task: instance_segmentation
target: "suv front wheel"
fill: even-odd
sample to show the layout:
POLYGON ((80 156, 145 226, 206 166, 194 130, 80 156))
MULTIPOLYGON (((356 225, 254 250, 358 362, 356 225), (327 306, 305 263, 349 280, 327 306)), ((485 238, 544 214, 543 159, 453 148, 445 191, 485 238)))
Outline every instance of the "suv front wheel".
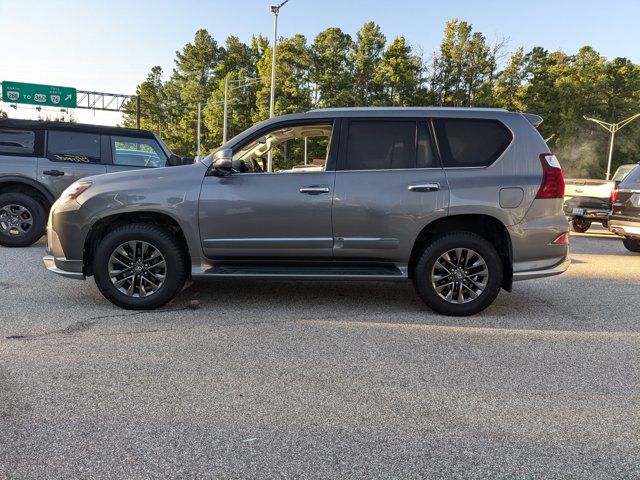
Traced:
POLYGON ((24 247, 32 245, 40 239, 44 233, 46 224, 46 212, 44 207, 35 199, 23 193, 15 193, 11 192, 0 195, 0 245, 7 247, 24 247))
POLYGON ((487 308, 494 300, 498 294, 502 284, 503 266, 499 255, 495 248, 484 238, 471 232, 453 232, 435 237, 425 247, 413 270, 413 282, 418 294, 431 309, 441 314, 456 316, 466 316, 475 314, 487 308))
POLYGON ((93 271, 96 284, 101 292, 109 301, 122 308, 137 310, 150 310, 164 305, 177 295, 184 285, 187 275, 187 265, 186 254, 180 243, 169 231, 156 225, 144 224, 129 224, 115 229, 100 242, 95 252, 93 263, 93 271))

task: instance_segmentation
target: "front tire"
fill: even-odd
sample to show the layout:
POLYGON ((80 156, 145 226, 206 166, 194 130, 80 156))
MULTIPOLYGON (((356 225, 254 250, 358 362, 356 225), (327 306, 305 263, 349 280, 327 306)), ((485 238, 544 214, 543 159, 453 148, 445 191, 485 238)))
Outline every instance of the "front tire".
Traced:
POLYGON ((627 250, 628 250, 635 253, 640 253, 640 241, 639 239, 635 239, 623 238, 623 244, 627 250))
POLYGON ((572 231, 579 233, 584 233, 588 231, 591 226, 592 222, 583 218, 575 217, 571 219, 571 227, 572 231))
POLYGON ((419 296, 431 309, 440 314, 454 316, 469 316, 480 312, 489 306, 496 298, 502 285, 503 271, 503 264, 497 251, 485 238, 470 232, 453 232, 435 237, 424 249, 413 270, 413 282, 419 296))
POLYGON ((173 299, 181 290, 187 277, 187 264, 186 253, 177 238, 164 228, 149 224, 130 224, 115 229, 101 240, 95 252, 93 260, 93 270, 96 284, 103 296, 112 303, 122 308, 136 310, 148 310, 158 308, 173 299))
POLYGON ((41 238, 45 231, 47 216, 45 209, 42 204, 30 196, 23 193, 15 193, 11 192, 0 195, 0 245, 7 247, 26 247, 35 243, 41 238))

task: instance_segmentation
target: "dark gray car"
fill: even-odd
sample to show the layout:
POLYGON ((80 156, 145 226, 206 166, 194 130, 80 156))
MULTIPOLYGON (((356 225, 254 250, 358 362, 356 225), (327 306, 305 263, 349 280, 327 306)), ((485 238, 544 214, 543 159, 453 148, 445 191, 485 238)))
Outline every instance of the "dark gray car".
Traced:
POLYGON ((195 279, 224 278, 412 280, 420 296, 433 310, 450 315, 471 315, 489 306, 501 289, 511 290, 513 281, 561 274, 568 266, 568 224, 562 212, 564 182, 560 166, 536 130, 539 116, 489 109, 410 108, 325 109, 270 119, 236 136, 203 161, 176 168, 130 172, 86 179, 71 186, 52 209, 48 226, 48 254, 44 264, 55 273, 81 279, 92 274, 103 296, 123 308, 150 309, 165 304, 180 291, 188 275, 195 279))
POLYGON ((0 120, 0 245, 11 247, 27 246, 36 242, 44 232, 49 208, 65 189, 80 178, 102 174, 142 168, 166 166, 171 163, 182 163, 183 159, 174 156, 158 137, 151 131, 50 121, 9 120, 0 120))

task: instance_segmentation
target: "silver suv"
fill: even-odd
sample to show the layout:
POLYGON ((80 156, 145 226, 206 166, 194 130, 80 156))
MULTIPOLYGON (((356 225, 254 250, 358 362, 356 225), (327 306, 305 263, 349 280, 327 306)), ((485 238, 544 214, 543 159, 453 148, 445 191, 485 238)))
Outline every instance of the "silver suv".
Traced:
POLYGON ((190 161, 173 155, 154 132, 143 130, 71 123, 67 122, 2 119, 0 123, 0 245, 7 247, 22 247, 32 245, 44 234, 49 208, 58 196, 75 181, 86 176, 144 168, 181 164, 190 161))
POLYGON ((48 254, 43 260, 48 269, 65 276, 82 279, 92 274, 101 293, 114 304, 129 309, 153 309, 166 303, 179 293, 189 275, 194 279, 227 278, 389 280, 412 280, 420 297, 435 311, 449 315, 470 315, 481 311, 493 302, 501 287, 510 292, 513 281, 556 275, 568 269, 568 224, 562 211, 564 183, 561 167, 535 128, 542 120, 540 116, 490 109, 412 108, 369 108, 361 109, 326 109, 267 120, 236 136, 200 163, 173 168, 170 176, 165 168, 88 178, 72 185, 53 206, 48 223, 48 254))

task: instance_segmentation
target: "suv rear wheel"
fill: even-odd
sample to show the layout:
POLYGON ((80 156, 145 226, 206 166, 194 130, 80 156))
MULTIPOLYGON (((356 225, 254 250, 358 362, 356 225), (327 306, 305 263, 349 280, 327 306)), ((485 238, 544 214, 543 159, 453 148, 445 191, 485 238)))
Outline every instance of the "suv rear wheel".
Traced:
POLYGON ((571 229, 575 232, 580 233, 584 233, 590 229, 592 222, 583 218, 574 217, 571 221, 571 229))
POLYGON ((32 245, 40 239, 45 232, 46 220, 47 215, 44 207, 35 199, 24 193, 10 192, 11 193, 0 194, 0 245, 7 247, 24 247, 32 245))
POLYGON ((627 250, 632 251, 630 252, 640 253, 640 239, 637 239, 623 238, 623 244, 627 250))
POLYGON ((484 238, 471 232, 454 232, 435 237, 424 249, 413 270, 413 282, 418 294, 431 309, 444 315, 463 316, 473 315, 483 310, 491 304, 498 294, 502 284, 503 266, 499 255, 495 248, 484 238))
POLYGON ((176 238, 166 229, 151 224, 132 224, 118 227, 102 239, 95 252, 93 262, 93 270, 96 284, 101 292, 109 301, 122 308, 138 310, 148 310, 162 306, 175 297, 182 288, 187 276, 187 266, 186 253, 176 238))

